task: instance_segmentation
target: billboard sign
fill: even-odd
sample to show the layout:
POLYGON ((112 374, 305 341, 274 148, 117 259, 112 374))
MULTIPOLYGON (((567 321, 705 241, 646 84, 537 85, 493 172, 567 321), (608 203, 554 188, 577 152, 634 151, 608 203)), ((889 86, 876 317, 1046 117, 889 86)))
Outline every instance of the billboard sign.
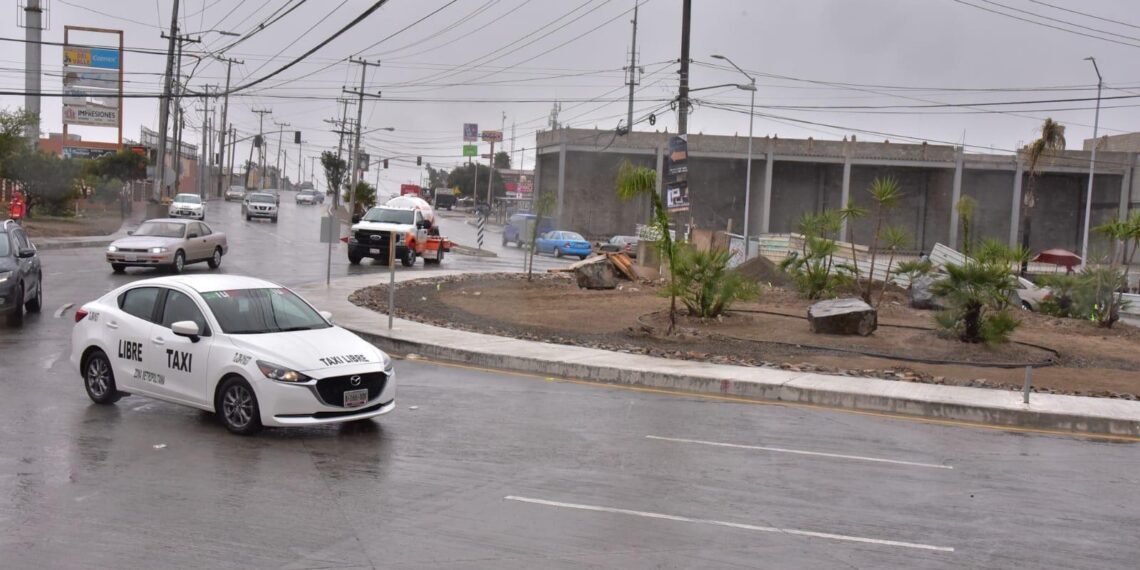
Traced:
POLYGON ((477 156, 478 152, 477 145, 463 145, 462 150, 462 156, 467 157, 472 157, 477 156))
POLYGON ((485 142, 502 142, 503 138, 503 131, 482 131, 482 140, 485 142))
POLYGON ((64 50, 64 66, 69 65, 118 70, 121 64, 119 51, 114 49, 109 49, 91 48, 67 46, 64 50))
POLYGON ((87 104, 111 108, 116 108, 119 106, 118 97, 114 96, 116 92, 104 91, 88 91, 65 87, 64 90, 63 103, 66 105, 75 105, 82 106, 87 104))
POLYGON ((118 151, 114 149, 75 147, 69 147, 65 146, 62 150, 62 154, 64 158, 73 159, 96 159, 107 155, 116 154, 118 151))
POLYGON ((68 65, 64 65, 63 82, 65 88, 91 88, 117 90, 118 88, 119 75, 117 71, 108 71, 93 69, 87 69, 68 65))
POLYGON ((89 104, 75 105, 65 103, 63 107, 63 122, 67 124, 94 126, 117 127, 119 123, 119 109, 103 107, 89 104))
POLYGON ((667 171, 669 175, 674 176, 681 174, 686 174, 688 170, 687 161, 687 141, 685 135, 678 135, 670 138, 668 143, 667 152, 667 171))
POLYGON ((690 206, 689 190, 687 181, 669 182, 665 187, 666 199, 666 207, 669 212, 680 212, 689 210, 690 206))
POLYGON ((474 123, 465 123, 463 126, 463 142, 477 142, 478 138, 478 125, 474 123))

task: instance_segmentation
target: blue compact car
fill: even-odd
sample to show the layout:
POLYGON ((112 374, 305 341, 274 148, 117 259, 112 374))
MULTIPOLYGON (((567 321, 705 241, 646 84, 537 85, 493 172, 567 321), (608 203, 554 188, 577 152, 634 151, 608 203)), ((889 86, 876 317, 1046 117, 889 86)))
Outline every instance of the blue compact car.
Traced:
POLYGON ((553 253, 555 257, 561 257, 565 255, 572 255, 584 259, 592 252, 591 245, 579 234, 575 232, 555 230, 542 234, 536 242, 536 248, 539 253, 553 253))

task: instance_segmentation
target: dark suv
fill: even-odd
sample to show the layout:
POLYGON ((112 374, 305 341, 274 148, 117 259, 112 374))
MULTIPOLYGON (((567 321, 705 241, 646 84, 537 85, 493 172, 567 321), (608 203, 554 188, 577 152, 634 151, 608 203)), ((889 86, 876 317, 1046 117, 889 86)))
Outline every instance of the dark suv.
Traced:
POLYGON ((24 229, 11 219, 0 224, 0 313, 6 313, 10 325, 22 324, 25 308, 30 312, 37 312, 41 310, 43 302, 41 262, 36 249, 31 243, 24 229))

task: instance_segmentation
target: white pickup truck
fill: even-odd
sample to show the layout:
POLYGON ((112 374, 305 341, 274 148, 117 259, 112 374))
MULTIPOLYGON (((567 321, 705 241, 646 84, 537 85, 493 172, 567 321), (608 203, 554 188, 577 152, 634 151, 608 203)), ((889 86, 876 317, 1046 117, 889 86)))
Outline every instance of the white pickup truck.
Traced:
POLYGON ((407 196, 391 200, 387 205, 370 208, 359 221, 351 227, 350 235, 345 238, 348 248, 348 259, 351 264, 359 264, 363 258, 372 258, 387 262, 389 253, 391 236, 395 236, 395 255, 406 268, 413 266, 417 257, 422 257, 425 264, 438 264, 442 262, 445 252, 450 251, 451 245, 450 241, 440 236, 431 207, 417 198, 423 204, 413 203, 407 196))

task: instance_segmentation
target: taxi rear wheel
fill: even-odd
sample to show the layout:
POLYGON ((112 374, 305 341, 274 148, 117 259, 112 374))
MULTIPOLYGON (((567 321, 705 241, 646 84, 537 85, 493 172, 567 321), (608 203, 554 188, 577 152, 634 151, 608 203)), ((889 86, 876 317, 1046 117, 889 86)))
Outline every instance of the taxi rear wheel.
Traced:
POLYGON ((111 364, 106 354, 98 350, 87 357, 84 366, 84 382, 87 394, 92 401, 101 405, 109 405, 118 401, 122 394, 117 389, 111 364))
POLYGON ((216 405, 216 410, 228 430, 232 433, 239 435, 253 435, 262 429, 258 404, 255 393, 248 383, 242 378, 232 377, 225 381, 218 394, 216 405))

